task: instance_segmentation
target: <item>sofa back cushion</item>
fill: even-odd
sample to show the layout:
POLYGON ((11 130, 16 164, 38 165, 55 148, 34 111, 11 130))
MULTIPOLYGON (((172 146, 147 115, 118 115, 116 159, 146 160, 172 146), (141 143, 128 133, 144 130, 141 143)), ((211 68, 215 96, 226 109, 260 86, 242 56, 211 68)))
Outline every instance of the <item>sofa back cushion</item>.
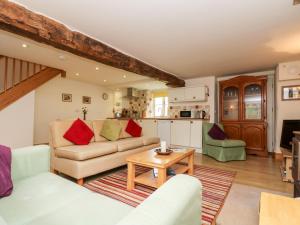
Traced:
MULTIPOLYGON (((52 144, 54 148, 73 145, 74 144, 63 137, 66 132, 71 126, 73 124, 74 120, 59 120, 52 122, 50 125, 51 144, 52 144)), ((91 121, 84 121, 85 124, 92 130, 93 130, 92 123, 91 121)), ((90 141, 90 142, 94 142, 95 140, 94 136, 90 141)))
POLYGON ((103 125, 103 124, 105 120, 93 120, 92 122, 94 133, 95 141, 98 142, 104 142, 108 140, 102 136, 101 137, 101 132, 103 125))
POLYGON ((128 133, 127 134, 126 130, 128 123, 129 120, 119 120, 119 124, 121 125, 122 129, 120 135, 120 139, 127 138, 133 137, 128 133))
POLYGON ((120 125, 118 120, 105 120, 103 124, 102 129, 100 135, 106 138, 107 140, 114 141, 118 140, 120 138, 120 134, 122 129, 121 125, 120 125))

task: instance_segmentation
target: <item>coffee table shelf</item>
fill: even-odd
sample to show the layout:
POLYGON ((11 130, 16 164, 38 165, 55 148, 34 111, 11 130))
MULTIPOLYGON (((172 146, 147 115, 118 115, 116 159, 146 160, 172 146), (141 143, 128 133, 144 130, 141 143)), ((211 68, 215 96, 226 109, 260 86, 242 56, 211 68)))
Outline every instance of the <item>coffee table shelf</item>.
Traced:
MULTIPOLYGON (((157 188, 159 187, 158 178, 159 177, 154 177, 153 172, 153 170, 151 170, 138 176, 134 178, 134 182, 141 184, 143 184, 152 187, 157 188)), ((171 167, 175 172, 177 174, 181 174, 186 173, 189 169, 189 167, 187 165, 177 164, 171 167)), ((171 178, 173 176, 167 176, 167 179, 171 178)))
POLYGON ((167 176, 167 169, 171 168, 178 174, 186 173, 193 176, 194 166, 194 155, 195 149, 188 148, 175 151, 169 155, 158 155, 153 148, 153 150, 137 153, 127 157, 128 174, 127 175, 127 189, 131 191, 135 188, 135 183, 137 183, 156 188, 158 188, 172 176, 167 176), (152 169, 157 168, 158 172, 158 178, 154 177, 152 170, 136 176, 136 166, 140 166, 145 167, 152 169), (181 164, 183 161, 187 161, 187 165, 185 164, 181 164))

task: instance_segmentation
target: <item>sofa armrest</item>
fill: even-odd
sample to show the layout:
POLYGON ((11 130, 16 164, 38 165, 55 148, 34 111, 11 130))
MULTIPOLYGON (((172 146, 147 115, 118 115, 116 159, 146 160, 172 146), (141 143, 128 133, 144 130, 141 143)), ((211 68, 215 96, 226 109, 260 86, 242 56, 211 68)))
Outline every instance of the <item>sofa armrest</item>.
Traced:
POLYGON ((196 178, 186 175, 176 175, 158 189, 141 204, 136 208, 127 216, 116 225, 188 225, 201 225, 201 213, 202 187, 200 182, 196 178))
POLYGON ((15 149, 12 150, 12 175, 13 181, 15 181, 23 179, 27 177, 33 176, 43 172, 48 172, 50 169, 50 147, 47 145, 39 145, 37 146, 33 146, 15 149))

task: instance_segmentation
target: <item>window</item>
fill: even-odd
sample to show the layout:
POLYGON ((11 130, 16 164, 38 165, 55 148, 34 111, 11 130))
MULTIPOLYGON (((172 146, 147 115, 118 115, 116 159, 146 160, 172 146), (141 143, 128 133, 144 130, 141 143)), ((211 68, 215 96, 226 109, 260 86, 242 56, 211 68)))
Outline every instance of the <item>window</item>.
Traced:
POLYGON ((167 117, 168 115, 168 97, 155 97, 154 100, 154 117, 167 117))

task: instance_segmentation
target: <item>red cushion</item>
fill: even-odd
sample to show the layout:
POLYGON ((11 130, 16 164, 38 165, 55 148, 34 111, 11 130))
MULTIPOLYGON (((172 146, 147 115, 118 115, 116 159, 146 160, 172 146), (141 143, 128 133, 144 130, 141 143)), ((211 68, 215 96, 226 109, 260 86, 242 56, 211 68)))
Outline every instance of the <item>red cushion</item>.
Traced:
POLYGON ((89 144, 90 141, 94 135, 93 131, 81 120, 80 119, 76 119, 78 120, 74 121, 70 128, 67 130, 63 137, 76 145, 85 145, 89 144))
POLYGON ((141 135, 142 129, 143 128, 139 126, 134 120, 130 119, 128 122, 127 126, 125 130, 128 133, 132 136, 135 137, 140 137, 141 135))

